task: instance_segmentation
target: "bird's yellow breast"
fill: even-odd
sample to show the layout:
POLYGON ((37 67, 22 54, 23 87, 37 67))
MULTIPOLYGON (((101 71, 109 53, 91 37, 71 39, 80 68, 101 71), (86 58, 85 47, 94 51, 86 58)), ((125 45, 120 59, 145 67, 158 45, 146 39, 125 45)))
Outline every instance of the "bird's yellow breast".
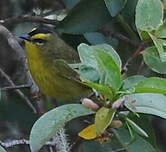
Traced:
MULTIPOLYGON (((86 88, 82 86, 78 82, 67 79, 57 74, 56 73, 56 68, 53 63, 53 61, 44 55, 43 55, 41 51, 42 51, 38 46, 32 43, 28 42, 26 42, 25 45, 27 51, 28 63, 30 71, 35 82, 38 86, 43 94, 47 95, 48 96, 54 97, 58 99, 66 100, 70 100, 83 95, 87 94, 87 88, 86 88)), ((58 68, 57 71, 59 71, 58 68)))

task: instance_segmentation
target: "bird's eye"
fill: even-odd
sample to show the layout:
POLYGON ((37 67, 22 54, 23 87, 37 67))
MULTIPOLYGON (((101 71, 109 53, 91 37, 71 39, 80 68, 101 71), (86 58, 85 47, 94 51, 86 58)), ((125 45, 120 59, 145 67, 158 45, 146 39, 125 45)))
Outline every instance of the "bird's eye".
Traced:
POLYGON ((48 41, 44 39, 36 38, 38 39, 33 39, 32 42, 38 45, 42 45, 46 43, 48 41))

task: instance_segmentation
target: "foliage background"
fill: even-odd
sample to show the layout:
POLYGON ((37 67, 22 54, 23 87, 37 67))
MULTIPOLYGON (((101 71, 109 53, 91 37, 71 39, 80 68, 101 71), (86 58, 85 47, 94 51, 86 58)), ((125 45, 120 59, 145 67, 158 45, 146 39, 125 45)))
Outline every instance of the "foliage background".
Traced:
MULTIPOLYGON (((141 43, 135 28, 135 9, 137 0, 127 0, 124 6, 121 5, 120 0, 118 5, 113 5, 114 14, 111 16, 103 3, 99 0, 98 3, 102 3, 99 8, 95 8, 96 5, 90 3, 88 8, 86 2, 78 12, 83 14, 79 16, 85 16, 85 18, 78 19, 76 14, 73 20, 69 18, 69 23, 66 28, 65 22, 59 25, 60 28, 63 28, 67 31, 60 30, 60 36, 71 46, 76 49, 80 43, 95 44, 106 43, 110 44, 115 48, 122 59, 123 65, 129 59, 138 48, 139 44, 141 43), (88 26, 74 26, 74 21, 84 24, 88 26), (120 6, 123 8, 119 15, 117 15, 118 8, 115 6, 120 6), (85 15, 83 10, 89 8, 89 9, 85 15), (83 32, 88 29, 95 32, 83 32), (104 12, 104 15, 99 18, 99 14, 104 12), (91 18, 88 16, 86 21, 86 15, 92 16, 91 18)), ((51 15, 49 19, 57 19, 56 13, 60 19, 73 8, 80 0, 13 0, 0 0, 0 19, 2 24, 17 37, 22 33, 26 33, 31 30, 34 26, 48 22, 41 19, 32 20, 31 18, 26 20, 23 16, 26 15, 34 17, 37 13, 40 17, 49 10, 51 15), (11 18, 15 19, 13 20, 6 21, 11 18), (13 18, 17 16, 19 18, 13 18)), ((12 90, 0 91, 0 140, 7 142, 17 139, 28 139, 29 137, 30 130, 35 121, 40 116, 33 113, 27 104, 12 90)), ((24 70, 22 62, 18 56, 8 43, 6 38, 0 32, 0 68, 4 70, 10 77, 16 85, 25 84, 27 81, 27 77, 24 70)), ((98 151, 105 152, 108 150, 110 145, 99 146, 98 143, 94 141, 84 141, 77 137, 78 132, 85 127, 86 123, 80 118, 80 120, 74 120, 69 124, 67 124, 67 130, 71 143, 75 143, 72 151, 82 152, 87 151, 95 151, 94 147, 100 146, 98 151)), ((153 127, 157 142, 162 152, 166 149, 166 136, 165 132, 166 121, 156 116, 152 116, 149 118, 153 127)), ((156 73, 152 71, 144 64, 141 56, 137 56, 127 67, 127 75, 129 76, 134 74, 138 74, 146 76, 154 76, 165 77, 165 75, 156 74, 156 73)), ((52 109, 55 104, 59 104, 57 101, 50 102, 51 99, 45 98, 46 102, 43 104, 44 110, 52 109)), ((7 150, 9 151, 29 151, 28 145, 23 145, 21 146, 15 146, 7 150)), ((9 85, 5 78, 0 74, 0 87, 3 88, 9 85)), ((27 96, 31 98, 29 89, 21 89, 27 96)), ((36 107, 41 106, 33 103, 36 107)), ((116 147, 116 143, 111 145, 116 147)), ((24 51, 20 53, 24 55, 24 51)), ((144 122, 141 126, 145 126, 144 122)))

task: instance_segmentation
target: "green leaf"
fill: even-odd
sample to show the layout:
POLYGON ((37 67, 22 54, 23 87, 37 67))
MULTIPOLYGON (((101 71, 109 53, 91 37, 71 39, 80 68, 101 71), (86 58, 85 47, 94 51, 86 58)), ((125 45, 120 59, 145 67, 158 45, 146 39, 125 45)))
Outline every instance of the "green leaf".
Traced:
POLYGON ((133 88, 136 84, 145 79, 145 77, 141 75, 133 75, 135 76, 131 76, 123 80, 123 89, 128 89, 133 88))
POLYGON ((78 46, 78 51, 80 59, 83 64, 88 65, 95 68, 96 69, 98 69, 97 61, 96 61, 94 53, 94 49, 88 45, 83 43, 78 46))
POLYGON ((166 98, 165 96, 161 94, 145 93, 139 93, 137 94, 127 95, 126 98, 125 103, 124 103, 126 107, 130 110, 134 112, 141 113, 149 114, 159 116, 165 119, 166 119, 166 98), (129 106, 131 103, 133 107, 129 106))
POLYGON ((30 147, 32 152, 36 152, 48 141, 53 137, 55 136, 58 130, 64 126, 66 122, 70 121, 72 119, 82 116, 83 116, 95 113, 94 112, 82 105, 78 104, 67 104, 69 105, 64 105, 56 108, 46 113, 37 120, 33 126, 30 135, 30 147))
POLYGON ((147 47, 143 53, 143 57, 145 62, 149 67, 150 68, 154 71, 158 73, 165 74, 166 74, 166 67, 165 69, 166 65, 166 62, 161 62, 158 52, 156 48, 157 47, 149 47, 148 49, 147 47))
POLYGON ((1 145, 0 147, 0 152, 7 152, 1 145))
POLYGON ((97 44, 107 43, 108 42, 105 36, 102 34, 98 32, 93 32, 89 33, 85 33, 84 36, 87 40, 88 42, 94 45, 97 44))
POLYGON ((98 69, 98 67, 97 62, 95 57, 95 53, 102 50, 105 51, 110 54, 118 66, 121 68, 122 64, 121 60, 118 54, 110 45, 106 44, 102 44, 89 46, 89 45, 83 43, 78 46, 78 51, 80 58, 81 62, 85 64, 93 67, 97 69, 98 69))
POLYGON ((139 0, 127 0, 127 3, 126 3, 124 8, 123 9, 121 13, 127 23, 131 25, 132 24, 134 24, 135 20, 135 13, 137 2, 139 0))
POLYGON ((128 123, 136 133, 142 136, 147 137, 148 137, 148 134, 134 122, 130 119, 128 118, 126 118, 126 120, 128 123))
POLYGON ((62 21, 58 26, 58 27, 61 32, 73 34, 82 34, 88 32, 92 32, 97 30, 103 26, 105 24, 109 22, 111 18, 103 0, 93 0, 91 1, 87 0, 83 0, 77 4, 62 21))
POLYGON ((109 86, 105 86, 97 83, 93 83, 93 82, 88 81, 84 83, 87 83, 85 84, 93 88, 107 98, 111 100, 113 100, 113 94, 112 90, 109 86))
POLYGON ((148 116, 150 115, 144 114, 139 115, 139 117, 135 115, 132 114, 134 113, 131 113, 128 115, 130 119, 132 119, 136 124, 140 124, 139 125, 149 136, 149 137, 145 139, 152 144, 156 149, 157 146, 156 141, 156 137, 152 121, 153 119, 153 117, 148 116))
POLYGON ((131 141, 130 136, 127 130, 123 128, 119 128, 119 129, 113 131, 116 137, 125 149, 128 152, 156 152, 156 151, 153 146, 144 139, 142 137, 138 136, 136 138, 132 143, 130 143, 131 141))
POLYGON ((107 7, 112 17, 115 17, 124 7, 127 1, 128 0, 104 0, 107 7))
POLYGON ((160 58, 162 62, 166 62, 166 52, 164 50, 163 45, 163 41, 159 39, 156 38, 156 37, 149 33, 149 34, 155 45, 158 51, 160 58))
POLYGON ((95 52, 99 50, 103 50, 110 54, 111 55, 113 59, 120 68, 122 67, 122 63, 120 58, 118 54, 111 45, 105 44, 100 44, 91 46, 95 51, 95 52))
POLYGON ((98 82, 100 78, 100 76, 97 70, 94 68, 90 66, 85 65, 81 65, 79 68, 79 74, 80 74, 82 79, 85 80, 93 81, 94 82, 98 82))
POLYGON ((152 78, 147 78, 141 81, 136 85, 135 86, 135 92, 138 93, 157 93, 166 94, 166 79, 157 77, 150 77, 152 78))
POLYGON ((137 29, 144 31, 150 31, 155 30, 162 24, 163 16, 163 8, 162 4, 160 0, 138 0, 137 6, 136 9, 136 25, 137 29))
POLYGON ((150 37, 148 32, 146 31, 144 31, 138 30, 139 35, 141 39, 145 41, 150 40, 151 40, 151 37, 150 37))
POLYGON ((155 34, 156 37, 161 38, 166 38, 166 20, 164 20, 163 24, 156 30, 154 34, 155 34))
POLYGON ((114 117, 116 111, 115 110, 104 107, 100 108, 97 112, 95 117, 95 121, 96 131, 97 135, 101 135, 105 130, 111 123, 114 117))
POLYGON ((97 51, 96 54, 96 59, 98 63, 99 68, 99 72, 101 75, 102 80, 100 81, 104 84, 110 86, 114 89, 117 90, 121 87, 122 82, 121 78, 121 74, 119 66, 116 64, 112 57, 113 56, 110 56, 107 52, 103 51, 97 51))

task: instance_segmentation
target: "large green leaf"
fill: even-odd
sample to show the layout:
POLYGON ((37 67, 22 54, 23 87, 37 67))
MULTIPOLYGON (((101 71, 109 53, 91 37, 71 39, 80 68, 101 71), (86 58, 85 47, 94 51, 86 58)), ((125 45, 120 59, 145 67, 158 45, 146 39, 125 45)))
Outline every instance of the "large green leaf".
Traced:
POLYGON ((64 126, 66 122, 70 121, 72 119, 82 116, 87 115, 95 113, 81 104, 67 104, 69 105, 64 105, 56 108, 46 113, 37 120, 33 126, 30 135, 30 147, 32 152, 36 152, 48 141, 53 137, 55 136, 58 130, 64 126))
POLYGON ((111 45, 110 45, 103 43, 105 44, 100 44, 91 46, 95 51, 95 52, 99 50, 103 50, 110 54, 111 55, 113 59, 120 68, 121 70, 122 64, 121 60, 118 54, 111 45))
POLYGON ((118 89, 120 88, 122 84, 120 68, 119 67, 113 59, 111 55, 108 53, 104 51, 97 51, 95 54, 97 62, 98 62, 99 70, 99 72, 101 76, 101 83, 107 85, 116 90, 120 90, 118 89))
POLYGON ((155 45, 158 51, 160 58, 160 59, 162 62, 166 62, 166 52, 164 51, 163 44, 163 40, 157 39, 156 37, 149 33, 149 34, 155 45))
POLYGON ((135 76, 131 76, 123 80, 123 89, 128 89, 132 88, 139 82, 145 79, 145 77, 141 75, 133 75, 135 76))
POLYGON ((127 1, 128 0, 104 0, 107 7, 112 17, 113 16, 114 17, 115 16, 123 9, 127 1))
POLYGON ((97 112, 95 117, 95 121, 96 131, 97 135, 101 135, 105 130, 111 123, 114 117, 116 111, 115 109, 111 109, 104 107, 100 108, 97 112))
POLYGON ((166 119, 166 98, 165 96, 161 94, 145 93, 140 93, 138 94, 134 94, 126 96, 125 106, 130 110, 134 112, 149 114, 159 116, 166 119))
POLYGON ((0 147, 0 152, 7 152, 1 145, 0 147))
POLYGON ((166 74, 166 67, 165 69, 166 65, 166 62, 161 62, 158 52, 156 47, 148 47, 150 48, 146 48, 143 54, 143 57, 145 62, 149 67, 150 68, 154 71, 158 73, 165 74, 166 74))
POLYGON ((135 92, 138 93, 157 93, 166 94, 166 79, 157 77, 150 77, 152 78, 147 78, 141 81, 135 85, 135 92))
POLYGON ((144 31, 150 31, 155 30, 162 24, 163 16, 163 9, 162 4, 160 0, 138 0, 137 6, 136 9, 136 23, 137 29, 144 31))
POLYGON ((79 74, 80 74, 82 79, 84 80, 88 80, 94 82, 98 82, 100 78, 100 76, 98 72, 94 67, 86 65, 81 65, 79 68, 79 74))
POLYGON ((130 135, 127 130, 123 128, 118 128, 120 129, 114 130, 114 133, 116 137, 125 149, 128 152, 156 152, 156 151, 153 146, 144 139, 142 137, 136 136, 136 140, 134 140, 131 144, 130 141, 131 143, 130 135))
POLYGON ((91 87, 97 91, 102 95, 112 101, 113 99, 113 94, 112 89, 108 86, 107 86, 100 84, 89 81, 87 81, 86 84, 87 85, 91 87))
POLYGON ((110 54, 111 55, 113 59, 120 68, 121 68, 122 64, 121 60, 118 54, 112 47, 113 46, 111 46, 107 44, 101 44, 89 46, 89 45, 83 43, 78 46, 78 50, 81 62, 85 64, 93 67, 95 68, 99 67, 97 66, 97 62, 95 56, 95 52, 97 52, 101 50, 103 50, 110 54))
POLYGON ((93 48, 86 44, 83 43, 78 46, 78 51, 80 59, 83 64, 91 66, 97 69, 98 67, 96 59, 95 60, 94 49, 93 48))
POLYGON ((95 31, 100 28, 105 24, 110 21, 111 18, 103 0, 90 0, 92 1, 87 0, 83 0, 77 4, 69 13, 64 19, 58 26, 59 30, 65 33, 76 34, 82 34, 87 32, 91 32, 95 31))

